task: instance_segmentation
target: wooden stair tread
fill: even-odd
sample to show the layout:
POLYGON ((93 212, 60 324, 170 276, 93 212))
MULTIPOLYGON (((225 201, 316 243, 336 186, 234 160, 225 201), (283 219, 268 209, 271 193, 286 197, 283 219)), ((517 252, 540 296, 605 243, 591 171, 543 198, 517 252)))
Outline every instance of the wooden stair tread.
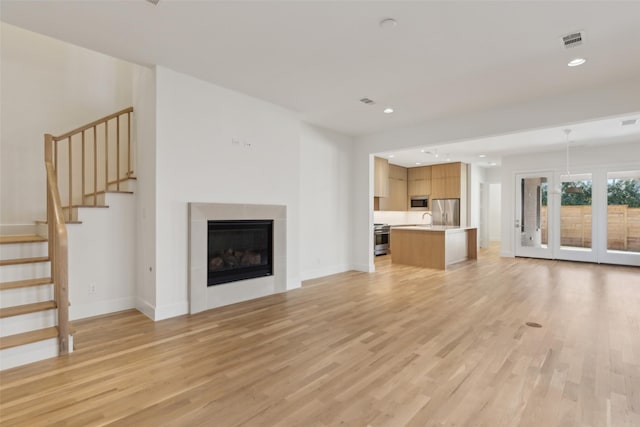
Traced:
POLYGON ((3 318, 15 316, 53 309, 57 308, 56 302, 51 300, 52 301, 46 301, 22 305, 3 308, 0 309, 0 318, 3 318))
POLYGON ((133 191, 125 190, 109 190, 105 191, 103 190, 95 193, 93 192, 85 194, 84 197, 92 197, 96 195, 99 195, 107 193, 107 194, 111 193, 120 194, 134 194, 134 192, 133 191))
POLYGON ((45 256, 43 257, 21 258, 16 259, 0 260, 0 266, 13 265, 27 264, 34 263, 48 262, 49 260, 49 256, 45 256))
POLYGON ((58 337, 58 329, 56 326, 27 332, 8 336, 0 338, 0 350, 15 347, 32 343, 49 339, 58 337))
POLYGON ((41 236, 35 235, 9 235, 7 236, 0 236, 0 244, 28 243, 39 242, 46 242, 47 238, 41 236))
MULTIPOLYGON (((65 221, 65 224, 82 224, 82 221, 65 221)), ((48 224, 48 221, 46 220, 35 220, 36 224, 48 224)))
MULTIPOLYGON (((0 338, 0 350, 2 350, 32 343, 58 337, 59 335, 58 327, 54 326, 37 330, 6 336, 0 338)), ((69 323, 69 334, 74 335, 76 331, 69 323)))
MULTIPOLYGON (((72 205, 71 208, 109 208, 109 205, 99 205, 85 204, 81 204, 79 205, 72 205)), ((67 210, 71 207, 67 206, 62 207, 63 210, 67 210)))
POLYGON ((0 283, 0 290, 4 290, 36 286, 51 284, 53 279, 50 277, 45 277, 47 278, 42 278, 22 280, 17 281, 5 282, 0 283))

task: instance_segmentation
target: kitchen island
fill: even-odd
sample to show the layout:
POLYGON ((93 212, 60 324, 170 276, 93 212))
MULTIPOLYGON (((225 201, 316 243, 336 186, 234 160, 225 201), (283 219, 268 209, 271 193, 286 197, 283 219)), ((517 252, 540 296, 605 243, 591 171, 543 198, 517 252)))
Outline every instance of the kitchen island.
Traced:
POLYGON ((390 240, 392 245, 391 254, 392 263, 403 264, 445 270, 449 265, 469 259, 477 259, 477 228, 471 227, 447 226, 432 226, 418 225, 411 226, 392 227, 390 240))

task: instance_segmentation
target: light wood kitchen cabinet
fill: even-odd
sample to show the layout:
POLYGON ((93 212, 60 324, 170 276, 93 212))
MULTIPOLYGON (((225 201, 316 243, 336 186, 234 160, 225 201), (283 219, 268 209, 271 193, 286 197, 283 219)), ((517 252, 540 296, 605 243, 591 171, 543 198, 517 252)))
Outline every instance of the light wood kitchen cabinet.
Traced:
POLYGON ((378 157, 374 157, 374 197, 388 197, 389 193, 389 165, 388 160, 378 157))
POLYGON ((408 206, 407 195, 407 168, 391 164, 389 164, 389 193, 388 197, 379 199, 379 206, 380 210, 391 211, 406 211, 408 206))
POLYGON ((425 166, 423 167, 408 168, 407 181, 407 192, 408 196, 427 196, 431 194, 432 190, 432 166, 425 166))
POLYGON ((431 199, 460 198, 466 193, 466 164, 458 162, 432 166, 431 194, 431 199))

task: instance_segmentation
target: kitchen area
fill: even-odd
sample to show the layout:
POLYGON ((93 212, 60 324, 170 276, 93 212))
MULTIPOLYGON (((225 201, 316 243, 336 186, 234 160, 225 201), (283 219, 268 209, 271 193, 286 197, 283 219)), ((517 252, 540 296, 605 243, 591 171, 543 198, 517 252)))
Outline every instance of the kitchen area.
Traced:
POLYGON ((374 224, 373 235, 375 256, 390 255, 392 263, 412 265, 421 267, 445 270, 449 265, 469 259, 477 259, 477 228, 468 226, 467 179, 468 165, 460 162, 436 164, 426 166, 404 167, 390 163, 388 159, 374 156, 374 224))

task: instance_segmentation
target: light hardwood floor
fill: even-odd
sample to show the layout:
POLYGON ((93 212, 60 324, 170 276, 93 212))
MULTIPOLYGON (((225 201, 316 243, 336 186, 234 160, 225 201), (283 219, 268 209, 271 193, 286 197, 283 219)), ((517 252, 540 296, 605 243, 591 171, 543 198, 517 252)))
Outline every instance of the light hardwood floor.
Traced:
POLYGON ((447 272, 391 265, 388 259, 377 259, 378 272, 371 274, 351 272, 307 282, 302 289, 210 311, 154 323, 134 310, 76 323, 76 350, 73 354, 0 373, 0 425, 35 426, 39 425, 206 426, 441 426, 640 426, 640 270, 636 268, 521 259, 500 259, 494 252, 480 251, 479 260, 460 263, 447 272), (542 323, 542 328, 526 327, 527 321, 542 323))

